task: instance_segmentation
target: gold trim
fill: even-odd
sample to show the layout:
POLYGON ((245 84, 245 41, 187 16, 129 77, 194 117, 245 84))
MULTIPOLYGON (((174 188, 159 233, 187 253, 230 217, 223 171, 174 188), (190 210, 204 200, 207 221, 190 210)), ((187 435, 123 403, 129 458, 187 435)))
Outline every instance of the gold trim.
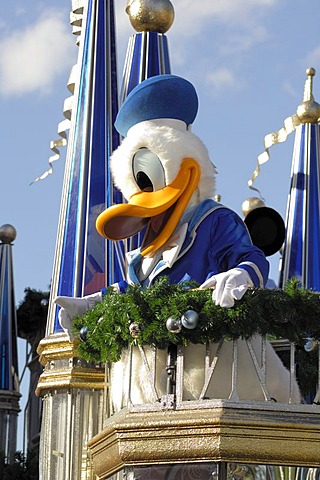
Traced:
POLYGON ((39 359, 40 363, 44 366, 50 361, 54 360, 58 360, 76 357, 76 352, 77 342, 72 343, 68 339, 66 335, 62 334, 54 334, 54 335, 46 337, 40 341, 37 351, 39 355, 39 359))
POLYGON ((274 405, 252 403, 240 406, 231 406, 221 400, 215 408, 191 408, 172 411, 133 411, 123 410, 109 419, 106 424, 106 428, 88 443, 92 453, 94 470, 100 480, 126 466, 177 463, 224 461, 245 463, 303 466, 320 466, 320 411, 318 407, 306 406, 274 405))
POLYGON ((103 390, 105 383, 105 373, 104 368, 70 367, 72 368, 55 368, 51 370, 45 370, 41 375, 35 392, 37 396, 43 396, 50 391, 60 389, 66 389, 73 388, 103 390))
POLYGON ((73 343, 69 341, 67 335, 63 334, 54 334, 44 338, 39 344, 37 351, 39 355, 39 360, 42 365, 46 367, 41 375, 35 392, 37 396, 43 397, 45 394, 53 390, 57 390, 73 388, 88 389, 103 390, 105 385, 105 370, 103 367, 83 366, 76 366, 72 365, 73 359, 77 357, 76 352, 77 340, 73 343), (72 362, 68 367, 68 362, 62 362, 66 365, 49 365, 53 362, 56 362, 62 360, 68 360, 72 362))

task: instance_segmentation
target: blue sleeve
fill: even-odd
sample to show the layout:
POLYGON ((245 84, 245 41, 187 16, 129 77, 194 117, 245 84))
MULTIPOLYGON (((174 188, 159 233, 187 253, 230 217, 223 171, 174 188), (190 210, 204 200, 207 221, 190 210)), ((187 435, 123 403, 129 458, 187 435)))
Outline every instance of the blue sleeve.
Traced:
MULTIPOLYGON (((119 292, 120 293, 124 293, 126 290, 128 286, 128 282, 126 281, 121 281, 113 285, 118 288, 119 292)), ((105 287, 101 289, 102 296, 106 294, 108 289, 105 287)))
POLYGON ((263 287, 267 282, 269 270, 269 264, 263 252, 257 247, 253 245, 248 231, 244 223, 236 213, 226 208, 221 208, 212 213, 211 234, 211 254, 216 257, 219 271, 223 272, 233 268, 241 268, 247 271, 255 287, 263 287))

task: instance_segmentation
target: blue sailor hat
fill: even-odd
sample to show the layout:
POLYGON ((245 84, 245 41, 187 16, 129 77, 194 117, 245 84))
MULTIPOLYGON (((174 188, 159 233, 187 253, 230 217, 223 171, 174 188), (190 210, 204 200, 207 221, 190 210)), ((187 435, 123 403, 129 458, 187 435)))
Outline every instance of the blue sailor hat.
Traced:
POLYGON ((129 129, 136 124, 144 121, 158 119, 174 119, 184 121, 187 126, 193 123, 198 111, 198 99, 196 91, 193 85, 185 79, 174 75, 167 74, 163 75, 157 75, 144 80, 133 89, 126 98, 119 111, 115 123, 115 127, 122 136, 126 136, 129 129))

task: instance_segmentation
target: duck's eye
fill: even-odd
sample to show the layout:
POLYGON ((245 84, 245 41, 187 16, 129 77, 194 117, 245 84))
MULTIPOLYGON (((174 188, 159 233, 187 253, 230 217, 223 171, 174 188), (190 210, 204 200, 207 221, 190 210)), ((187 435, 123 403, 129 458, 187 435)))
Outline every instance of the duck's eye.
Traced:
POLYGON ((165 178, 164 169, 159 157, 152 152, 146 148, 140 148, 135 154, 133 158, 133 171, 134 177, 138 185, 141 190, 149 192, 154 191, 161 189, 165 187, 165 178))

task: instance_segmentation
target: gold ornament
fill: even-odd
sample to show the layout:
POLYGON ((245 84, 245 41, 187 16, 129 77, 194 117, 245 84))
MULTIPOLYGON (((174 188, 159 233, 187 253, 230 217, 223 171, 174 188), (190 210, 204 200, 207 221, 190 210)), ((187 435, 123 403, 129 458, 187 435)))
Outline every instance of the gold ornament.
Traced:
POLYGON ((126 8, 126 13, 129 15, 130 21, 134 29, 138 32, 154 31, 160 33, 164 33, 170 29, 174 19, 174 10, 170 0, 128 0, 126 8))
POLYGON ((264 201, 260 198, 256 197, 249 197, 242 203, 242 207, 241 208, 242 212, 245 217, 254 209, 264 207, 265 205, 264 201))

